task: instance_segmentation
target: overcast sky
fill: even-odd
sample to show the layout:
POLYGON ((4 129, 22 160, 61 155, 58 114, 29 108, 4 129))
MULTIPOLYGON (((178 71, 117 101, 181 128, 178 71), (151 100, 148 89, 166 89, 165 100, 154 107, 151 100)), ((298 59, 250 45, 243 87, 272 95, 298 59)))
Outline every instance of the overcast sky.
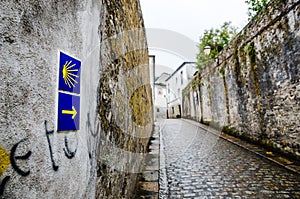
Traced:
POLYGON ((199 37, 205 29, 209 29, 212 27, 219 28, 225 21, 232 21, 233 25, 241 28, 247 24, 247 6, 243 0, 140 0, 146 28, 161 28, 176 31, 189 37, 194 41, 199 42, 199 37))
MULTIPOLYGON (((154 28, 155 29, 162 29, 174 31, 185 36, 193 42, 199 42, 199 37, 203 34, 204 30, 208 30, 212 28, 219 28, 224 22, 231 21, 233 25, 241 29, 247 24, 247 9, 248 7, 243 0, 140 0, 146 29, 154 28)), ((194 60, 184 60, 171 54, 153 49, 151 45, 153 44, 147 38, 150 51, 150 54, 154 54, 157 56, 156 61, 157 63, 174 69, 182 63, 182 61, 196 61, 194 60)), ((154 37, 148 33, 147 33, 147 37, 154 37)), ((161 42, 164 42, 165 38, 161 38, 161 42)), ((179 45, 183 45, 179 41, 179 45)), ((171 48, 166 50, 172 50, 171 48)))

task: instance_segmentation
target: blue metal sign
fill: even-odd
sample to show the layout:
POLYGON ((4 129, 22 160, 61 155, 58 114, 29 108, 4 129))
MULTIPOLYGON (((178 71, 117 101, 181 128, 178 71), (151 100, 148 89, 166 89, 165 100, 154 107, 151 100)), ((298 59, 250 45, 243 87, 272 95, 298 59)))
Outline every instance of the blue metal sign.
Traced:
POLYGON ((62 52, 60 52, 59 69, 59 90, 80 94, 80 73, 81 61, 78 60, 62 52))
POLYGON ((80 109, 80 97, 78 96, 59 92, 58 99, 58 126, 57 130, 60 131, 72 131, 79 130, 80 109))

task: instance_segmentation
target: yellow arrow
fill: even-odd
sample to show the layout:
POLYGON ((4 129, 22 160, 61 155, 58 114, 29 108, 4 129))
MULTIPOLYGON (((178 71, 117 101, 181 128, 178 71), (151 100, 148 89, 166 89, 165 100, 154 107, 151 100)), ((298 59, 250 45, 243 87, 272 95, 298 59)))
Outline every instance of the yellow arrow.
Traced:
POLYGON ((72 115, 72 119, 74 119, 77 113, 77 112, 74 106, 72 106, 72 110, 71 111, 69 110, 62 110, 62 114, 68 114, 72 115))

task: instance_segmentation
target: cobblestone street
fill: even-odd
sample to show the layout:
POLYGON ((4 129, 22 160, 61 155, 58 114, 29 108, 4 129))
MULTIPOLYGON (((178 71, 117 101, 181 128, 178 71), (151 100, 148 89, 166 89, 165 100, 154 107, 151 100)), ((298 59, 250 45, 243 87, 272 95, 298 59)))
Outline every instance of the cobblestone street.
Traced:
POLYGON ((300 198, 300 176, 270 161, 225 140, 216 135, 210 133, 206 130, 202 129, 183 120, 169 120, 160 120, 160 139, 161 143, 160 156, 161 175, 160 176, 160 198, 281 198, 300 198))

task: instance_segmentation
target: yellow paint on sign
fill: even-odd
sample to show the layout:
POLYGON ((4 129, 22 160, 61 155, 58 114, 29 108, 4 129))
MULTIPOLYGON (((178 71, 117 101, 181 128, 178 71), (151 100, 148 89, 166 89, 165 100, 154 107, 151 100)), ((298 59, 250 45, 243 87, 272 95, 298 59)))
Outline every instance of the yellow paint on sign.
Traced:
POLYGON ((2 176, 2 175, 8 167, 10 164, 10 158, 9 154, 5 151, 5 149, 0 146, 0 176, 2 176))
POLYGON ((77 112, 74 106, 72 106, 72 110, 62 110, 62 114, 68 114, 72 115, 72 119, 74 119, 77 113, 77 112))
POLYGON ((80 77, 72 73, 77 73, 78 71, 78 69, 71 69, 76 65, 74 64, 70 65, 72 61, 69 61, 68 63, 67 61, 63 67, 62 74, 63 72, 63 78, 65 82, 65 84, 69 86, 69 88, 74 87, 75 87, 75 83, 78 84, 78 83, 75 79, 75 78, 79 78, 80 77))

